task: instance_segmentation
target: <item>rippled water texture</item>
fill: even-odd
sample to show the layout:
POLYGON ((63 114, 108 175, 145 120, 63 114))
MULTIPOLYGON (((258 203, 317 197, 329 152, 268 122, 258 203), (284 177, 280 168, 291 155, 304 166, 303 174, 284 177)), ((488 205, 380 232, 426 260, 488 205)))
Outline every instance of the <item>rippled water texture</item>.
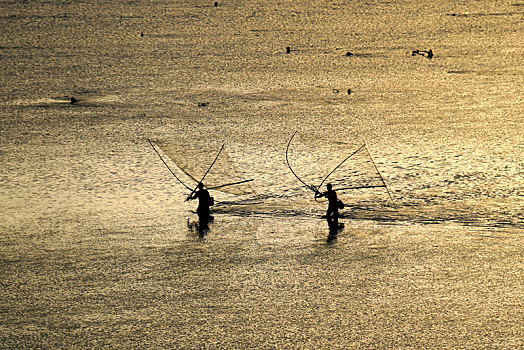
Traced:
MULTIPOLYGON (((155 1, 37 2, 0 0, 0 166, 0 348, 23 348, 380 348, 518 348, 523 346, 522 231, 524 227, 523 112, 523 66, 524 4, 516 1, 307 1, 218 1, 155 1), (253 179, 245 196, 213 191, 217 204, 208 230, 203 231, 194 212, 197 203, 183 201, 190 192, 174 178, 147 141, 174 142, 182 164, 199 163, 197 179, 224 143, 228 157, 213 178, 253 179), (297 135, 288 148, 288 160, 296 174, 309 185, 318 185, 338 163, 365 143, 369 154, 356 154, 328 178, 336 184, 378 184, 382 177, 387 187, 341 191, 343 230, 331 230, 322 218, 327 205, 297 180, 286 164, 286 148, 295 131, 297 135), (434 56, 411 54, 432 49, 434 56)), ((170 159, 165 160, 189 188, 195 185, 170 159)))

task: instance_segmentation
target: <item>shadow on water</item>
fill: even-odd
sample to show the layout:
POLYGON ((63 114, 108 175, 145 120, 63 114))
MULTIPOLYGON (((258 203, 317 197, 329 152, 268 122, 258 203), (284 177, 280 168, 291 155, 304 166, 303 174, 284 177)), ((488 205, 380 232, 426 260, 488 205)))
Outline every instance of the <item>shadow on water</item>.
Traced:
POLYGON ((386 225, 393 225, 407 223, 426 225, 430 225, 448 223, 456 224, 467 227, 498 228, 523 228, 524 219, 520 216, 510 215, 502 210, 494 207, 486 208, 469 205, 464 204, 460 206, 454 203, 448 205, 444 204, 428 204, 404 203, 395 206, 394 210, 390 210, 371 204, 358 205, 343 213, 342 217, 351 220, 361 220, 372 221, 386 225))
MULTIPOLYGON (((431 225, 448 223, 469 227, 498 228, 524 228, 524 220, 521 216, 509 215, 493 208, 489 210, 472 206, 442 205, 435 204, 425 205, 418 203, 398 203, 393 206, 382 203, 362 202, 358 204, 348 205, 346 209, 340 212, 340 221, 365 221, 387 226, 407 224, 431 225)), ((273 203, 255 202, 244 205, 236 205, 232 203, 215 208, 214 213, 220 215, 247 217, 285 218, 302 220, 317 219, 326 220, 322 208, 314 205, 297 205, 285 201, 280 203, 273 203)), ((329 224, 331 240, 336 240, 335 224, 329 224)))
POLYGON ((119 95, 115 93, 92 90, 81 90, 79 91, 74 91, 72 96, 68 95, 44 97, 24 98, 7 101, 1 104, 0 105, 11 106, 30 109, 36 108, 51 109, 76 108, 83 107, 111 107, 115 105, 125 103, 119 95))
MULTIPOLYGON (((424 225, 455 224, 467 227, 494 228, 524 228, 524 217, 512 214, 505 207, 485 206, 476 202, 456 201, 449 201, 445 198, 431 198, 422 200, 419 196, 415 199, 407 199, 393 203, 386 200, 353 199, 347 201, 348 205, 340 214, 339 218, 347 223, 352 222, 364 221, 389 226, 394 225, 413 224, 424 225)), ((218 215, 245 217, 274 218, 303 220, 316 219, 326 220, 321 206, 325 205, 306 200, 295 192, 284 195, 277 195, 273 193, 235 200, 225 200, 217 201, 212 212, 218 215)), ((328 241, 336 241, 336 230, 330 226, 330 237, 328 241)))

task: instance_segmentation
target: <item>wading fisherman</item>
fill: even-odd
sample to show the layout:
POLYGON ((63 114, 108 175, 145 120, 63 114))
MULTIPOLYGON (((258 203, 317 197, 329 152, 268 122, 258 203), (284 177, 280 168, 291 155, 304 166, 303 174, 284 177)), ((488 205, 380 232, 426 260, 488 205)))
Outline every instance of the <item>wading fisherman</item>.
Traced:
POLYGON ((208 190, 204 189, 204 185, 200 182, 198 185, 198 190, 194 192, 194 193, 187 197, 187 200, 199 199, 199 203, 196 211, 200 221, 209 221, 210 217, 210 206, 212 200, 208 191, 208 190))
POLYGON ((325 186, 327 187, 327 191, 323 193, 316 193, 315 196, 316 198, 325 197, 328 199, 328 206, 326 216, 328 222, 338 223, 339 213, 338 215, 339 203, 337 196, 336 191, 332 189, 332 185, 329 183, 325 186))

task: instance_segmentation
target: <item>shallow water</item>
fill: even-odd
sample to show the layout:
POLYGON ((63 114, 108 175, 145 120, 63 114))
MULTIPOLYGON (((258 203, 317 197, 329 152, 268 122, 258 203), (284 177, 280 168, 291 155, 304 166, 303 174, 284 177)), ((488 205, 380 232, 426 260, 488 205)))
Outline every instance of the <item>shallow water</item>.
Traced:
MULTIPOLYGON (((211 2, 39 2, 2 1, 0 52, 0 124, 0 212, 1 302, 0 343, 3 348, 292 348, 517 348, 522 346, 522 251, 523 208, 522 40, 524 5, 513 1, 420 3, 414 1, 380 2, 220 2, 216 9, 211 2), (146 140, 183 140, 181 146, 225 146, 237 172, 250 179, 258 198, 240 197, 214 192, 217 203, 209 232, 198 232, 195 203, 183 202, 189 192, 172 177, 146 140), (296 130, 299 140, 290 146, 289 159, 299 177, 316 186, 345 157, 365 143, 391 194, 383 188, 339 192, 346 205, 341 221, 346 227, 333 236, 323 218, 326 202, 314 202, 312 193, 293 176, 286 163, 286 145, 296 130), (431 60, 410 52, 431 49, 436 54, 431 60), (70 95, 81 101, 70 105, 70 95)), ((344 171, 370 171, 361 158, 350 159, 330 180, 344 179, 344 171)), ((201 154, 204 164, 215 155, 201 154)))

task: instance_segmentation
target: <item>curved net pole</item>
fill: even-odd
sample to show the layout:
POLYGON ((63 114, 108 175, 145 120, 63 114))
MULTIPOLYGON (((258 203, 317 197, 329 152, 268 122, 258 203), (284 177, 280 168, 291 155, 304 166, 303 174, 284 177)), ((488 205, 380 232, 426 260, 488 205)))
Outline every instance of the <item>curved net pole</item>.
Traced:
POLYGON ((197 184, 197 186, 193 189, 188 198, 191 197, 198 187, 198 184, 203 182, 204 179, 207 175, 213 166, 215 164, 224 148, 225 145, 223 144, 214 160, 213 161, 205 173, 197 184))
POLYGON ((180 179, 171 169, 160 154, 157 150, 152 143, 150 139, 147 139, 148 142, 151 146, 155 152, 157 154, 164 164, 175 178, 185 187, 190 190, 192 189, 189 187, 183 182, 180 179))
POLYGON ((298 176, 294 171, 290 165, 288 157, 289 149, 291 143, 297 132, 298 131, 295 131, 288 143, 286 148, 286 152, 285 156, 286 158, 286 162, 290 170, 295 177, 307 188, 311 190, 316 194, 319 192, 312 187, 314 186, 311 186, 306 183, 301 179, 298 176))
MULTIPOLYGON (((328 178, 332 173, 333 173, 343 164, 354 155, 360 151, 361 149, 365 147, 365 144, 364 144, 361 146, 355 151, 348 156, 337 165, 322 181, 318 187, 319 190, 323 184, 328 178)), ((316 201, 316 198, 315 199, 316 201)))

